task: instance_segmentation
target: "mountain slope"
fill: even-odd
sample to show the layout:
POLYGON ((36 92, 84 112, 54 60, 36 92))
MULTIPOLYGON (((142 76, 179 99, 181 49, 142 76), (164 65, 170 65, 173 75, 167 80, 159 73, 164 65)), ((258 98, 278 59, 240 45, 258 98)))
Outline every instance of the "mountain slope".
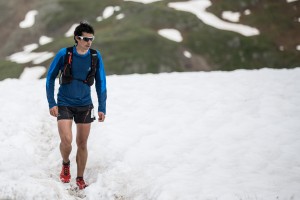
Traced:
MULTIPOLYGON (((246 69, 255 69, 263 67, 282 68, 291 68, 298 67, 300 62, 300 53, 296 48, 300 43, 298 15, 299 11, 299 1, 289 3, 283 0, 276 1, 268 0, 259 1, 255 0, 229 1, 212 0, 212 5, 207 10, 222 19, 222 11, 232 11, 241 12, 240 23, 258 28, 261 34, 255 36, 247 37, 234 32, 217 29, 205 24, 192 13, 175 10, 167 5, 171 2, 179 2, 179 0, 166 0, 148 4, 118 0, 91 0, 87 3, 83 1, 75 0, 71 2, 66 0, 51 0, 47 1, 27 0, 19 1, 14 0, 7 2, 0 2, 1 16, 0 23, 1 27, 6 27, 0 33, 1 38, 6 38, 0 51, 0 66, 8 64, 3 62, 6 57, 22 50, 23 46, 34 43, 38 43, 39 37, 43 35, 53 38, 53 42, 41 46, 33 52, 47 51, 56 53, 62 47, 73 45, 73 39, 63 36, 73 24, 85 19, 89 21, 96 29, 96 39, 92 47, 100 50, 104 58, 107 74, 153 73, 177 71, 200 71, 246 69), (184 41, 177 43, 159 35, 157 30, 167 28, 177 29, 182 35, 184 41), (28 11, 35 9, 38 13, 34 26, 22 30, 19 25, 28 11), (112 16, 101 21, 96 20, 108 6, 116 8, 112 16), (184 56, 185 50, 190 53, 191 57, 184 56), (121 19, 116 19, 119 14, 125 16, 121 19), (250 10, 251 14, 243 14, 246 10, 250 10)), ((3 77, 19 77, 15 72, 4 71, 1 66, 0 71, 3 77)), ((37 65, 29 62, 18 66, 24 67, 37 65)), ((51 60, 47 60, 39 65, 48 66, 51 60)))

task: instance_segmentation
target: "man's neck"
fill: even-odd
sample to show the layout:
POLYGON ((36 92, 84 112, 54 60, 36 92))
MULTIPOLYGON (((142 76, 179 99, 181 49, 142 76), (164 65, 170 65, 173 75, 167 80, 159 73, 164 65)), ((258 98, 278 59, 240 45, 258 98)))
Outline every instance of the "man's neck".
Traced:
POLYGON ((76 46, 77 53, 81 55, 82 55, 86 54, 88 50, 80 48, 81 47, 76 46))

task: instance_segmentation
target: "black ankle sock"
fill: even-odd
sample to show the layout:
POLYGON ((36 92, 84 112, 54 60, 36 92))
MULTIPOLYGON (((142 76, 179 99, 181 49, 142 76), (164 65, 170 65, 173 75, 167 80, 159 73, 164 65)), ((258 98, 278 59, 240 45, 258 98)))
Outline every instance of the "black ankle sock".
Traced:
POLYGON ((69 160, 66 164, 63 160, 62 164, 65 165, 70 165, 70 161, 69 160))
POLYGON ((83 179, 83 177, 78 177, 80 176, 76 177, 76 181, 78 179, 83 179))

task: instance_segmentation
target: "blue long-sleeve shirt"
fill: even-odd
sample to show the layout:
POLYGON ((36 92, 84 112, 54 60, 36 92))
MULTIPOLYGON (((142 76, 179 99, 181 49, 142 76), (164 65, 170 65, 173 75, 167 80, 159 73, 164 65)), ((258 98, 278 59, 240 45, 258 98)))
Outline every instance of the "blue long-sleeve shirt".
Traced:
MULTIPOLYGON (((63 48, 57 53, 52 62, 49 68, 46 81, 46 87, 47 99, 49 104, 49 108, 56 106, 86 106, 92 104, 91 91, 91 87, 79 80, 85 80, 90 70, 91 66, 91 60, 90 49, 86 54, 82 55, 78 54, 75 46, 73 47, 72 66, 72 74, 73 78, 72 82, 68 84, 64 84, 60 85, 57 96, 57 104, 54 97, 55 80, 58 74, 64 67, 65 57, 67 52, 67 48, 63 48)), ((101 55, 97 50, 98 62, 96 69, 95 80, 95 84, 98 100, 98 112, 102 112, 106 115, 106 100, 107 96, 106 83, 106 78, 103 61, 101 55)))

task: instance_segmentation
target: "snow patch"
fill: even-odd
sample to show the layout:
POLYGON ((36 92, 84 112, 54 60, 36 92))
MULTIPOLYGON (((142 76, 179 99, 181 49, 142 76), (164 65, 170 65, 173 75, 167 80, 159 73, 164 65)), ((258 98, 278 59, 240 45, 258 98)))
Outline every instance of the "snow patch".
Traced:
POLYGON ((73 24, 70 28, 65 34, 65 37, 70 37, 74 36, 74 32, 76 28, 79 24, 77 23, 75 24, 73 24))
POLYGON ((147 4, 159 1, 162 1, 160 0, 123 0, 125 1, 129 1, 136 2, 140 3, 147 4))
POLYGON ((110 7, 106 7, 103 12, 103 18, 106 19, 110 17, 114 14, 114 7, 112 6, 108 6, 110 7))
POLYGON ((23 47, 23 50, 24 51, 15 53, 7 57, 8 60, 21 64, 27 63, 29 62, 33 62, 33 64, 39 64, 49 59, 54 56, 54 53, 50 52, 31 52, 34 50, 38 48, 38 44, 34 43, 34 44, 27 45, 23 47))
POLYGON ((250 15, 251 13, 252 12, 248 9, 244 11, 245 16, 246 15, 250 15))
POLYGON ((224 30, 236 32, 245 36, 254 36, 259 34, 259 30, 245 25, 232 23, 224 21, 220 19, 216 16, 214 14, 210 13, 205 10, 208 7, 212 5, 211 1, 207 0, 203 0, 199 1, 195 0, 189 0, 191 1, 183 2, 178 2, 168 3, 168 6, 177 10, 179 10, 193 13, 194 14, 201 20, 206 24, 219 29, 224 30))
POLYGON ((181 34, 178 30, 174 29, 162 29, 158 31, 159 34, 164 37, 170 40, 172 40, 176 42, 181 42, 183 39, 181 34))
POLYGON ((49 43, 53 41, 53 38, 52 38, 45 36, 41 36, 39 39, 39 43, 40 45, 44 45, 49 43))
POLYGON ((241 16, 239 12, 225 11, 223 11, 222 14, 222 18, 232 22, 239 22, 239 20, 240 16, 241 16))
POLYGON ((297 45, 296 48, 299 52, 300 50, 300 45, 297 45))
POLYGON ((282 46, 279 46, 279 50, 282 51, 284 51, 284 46, 280 45, 282 46))
POLYGON ((38 48, 38 44, 34 43, 33 44, 25 45, 23 48, 24 52, 30 52, 38 48))
POLYGON ((288 2, 286 3, 291 3, 299 0, 285 0, 288 2))
POLYGON ((118 20, 120 20, 124 18, 126 16, 122 13, 121 13, 117 15, 116 18, 118 20))
POLYGON ((26 15, 24 20, 19 23, 19 27, 22 28, 28 28, 33 26, 35 22, 35 17, 38 13, 38 11, 36 10, 33 10, 29 11, 26 15))
POLYGON ((21 80, 29 80, 38 79, 46 72, 46 68, 42 66, 36 66, 34 67, 26 67, 20 77, 21 80))
POLYGON ((192 54, 188 51, 185 50, 184 52, 184 56, 188 58, 191 58, 192 56, 192 54))
MULTIPOLYGON (((98 16, 96 19, 96 21, 100 22, 101 21, 110 17, 115 13, 113 12, 117 12, 121 10, 120 6, 109 6, 105 8, 101 16, 98 16)), ((117 17, 116 17, 117 19, 119 18, 117 17)), ((119 17, 120 19, 120 16, 119 17)))

